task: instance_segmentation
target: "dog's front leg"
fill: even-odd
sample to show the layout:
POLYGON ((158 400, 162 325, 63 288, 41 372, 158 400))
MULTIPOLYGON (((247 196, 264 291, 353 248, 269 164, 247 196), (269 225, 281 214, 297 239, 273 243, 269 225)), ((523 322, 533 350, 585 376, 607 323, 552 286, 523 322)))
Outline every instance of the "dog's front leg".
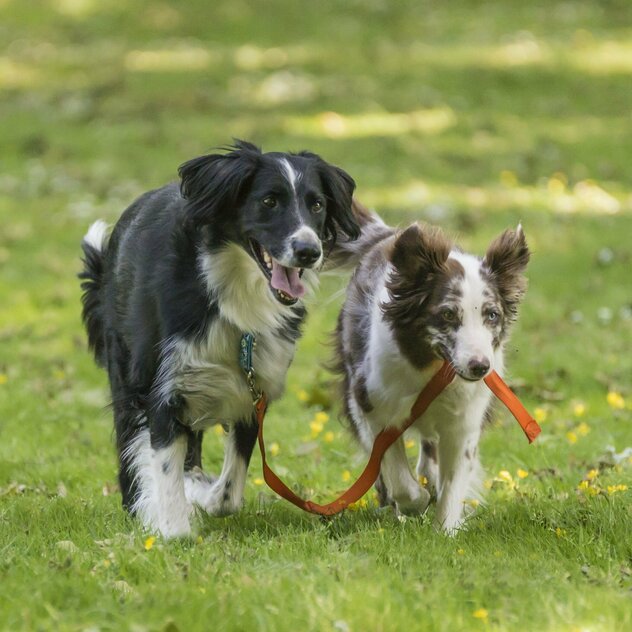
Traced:
POLYGON ((256 418, 250 420, 237 422, 231 425, 226 439, 224 461, 221 473, 218 479, 213 481, 203 476, 188 475, 185 479, 185 491, 187 499, 207 512, 216 516, 224 516, 234 513, 240 509, 243 503, 243 495, 249 461, 256 441, 258 428, 256 418))
POLYGON ((463 524, 464 502, 471 485, 471 480, 477 469, 477 448, 480 434, 480 430, 469 432, 463 431, 462 434, 454 431, 442 433, 438 443, 439 453, 439 484, 437 508, 435 519, 435 526, 442 529, 450 535, 454 535, 463 524))

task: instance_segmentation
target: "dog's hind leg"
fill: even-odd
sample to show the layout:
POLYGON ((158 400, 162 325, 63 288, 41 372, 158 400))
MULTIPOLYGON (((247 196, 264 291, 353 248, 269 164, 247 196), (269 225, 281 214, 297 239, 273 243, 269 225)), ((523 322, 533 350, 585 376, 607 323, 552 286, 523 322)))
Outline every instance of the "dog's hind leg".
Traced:
POLYGON ((438 466, 437 442, 427 439, 422 439, 420 452, 416 470, 417 475, 420 480, 425 479, 422 483, 434 498, 437 495, 439 471, 438 466))
POLYGON ((248 421, 241 421, 232 425, 226 439, 224 461, 220 477, 215 481, 209 482, 205 474, 201 477, 192 475, 185 478, 185 492, 188 501, 198 506, 210 514, 217 516, 224 516, 234 513, 240 509, 243 503, 243 494, 249 462, 257 437, 257 424, 254 418, 248 421))

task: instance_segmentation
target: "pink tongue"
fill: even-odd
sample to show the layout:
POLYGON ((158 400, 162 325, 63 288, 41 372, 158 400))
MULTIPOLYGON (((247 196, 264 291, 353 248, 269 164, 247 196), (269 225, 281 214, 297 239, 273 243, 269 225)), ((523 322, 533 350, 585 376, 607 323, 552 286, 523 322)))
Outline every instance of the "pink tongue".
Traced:
POLYGON ((305 288, 301 282, 299 275, 299 269, 285 267, 273 260, 272 263, 272 271, 271 284, 272 288, 279 290, 287 294, 293 298, 301 298, 305 293, 305 288))

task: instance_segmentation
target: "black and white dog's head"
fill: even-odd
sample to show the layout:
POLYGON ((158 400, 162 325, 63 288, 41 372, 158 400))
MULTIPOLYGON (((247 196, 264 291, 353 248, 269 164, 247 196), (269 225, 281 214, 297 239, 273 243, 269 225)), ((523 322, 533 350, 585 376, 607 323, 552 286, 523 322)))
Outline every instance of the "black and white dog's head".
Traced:
POLYGON ((252 144, 237 140, 227 153, 206 155, 188 161, 180 167, 181 191, 187 202, 185 214, 190 225, 205 231, 207 241, 211 247, 229 243, 238 245, 251 256, 268 282, 272 295, 281 305, 292 306, 306 292, 302 279, 305 269, 318 269, 340 232, 352 240, 359 236, 360 229, 351 209, 355 182, 346 172, 326 162, 313 153, 263 153, 252 144))
POLYGON ((460 251, 439 230, 414 224, 399 235, 394 244, 390 257, 392 272, 387 286, 391 301, 384 305, 384 312, 404 352, 415 365, 424 366, 433 356, 450 361, 459 377, 475 382, 493 371, 496 354, 507 338, 510 325, 516 320, 519 303, 526 289, 526 280, 523 274, 530 256, 523 229, 507 230, 492 242, 483 259, 460 251))

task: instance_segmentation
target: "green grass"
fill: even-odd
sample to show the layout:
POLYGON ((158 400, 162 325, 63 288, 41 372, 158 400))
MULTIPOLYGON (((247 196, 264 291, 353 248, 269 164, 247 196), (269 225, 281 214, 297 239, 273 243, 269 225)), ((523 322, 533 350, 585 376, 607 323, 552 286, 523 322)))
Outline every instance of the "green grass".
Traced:
MULTIPOLYGON (((619 452, 632 444, 632 285, 630 279, 632 216, 630 76, 632 69, 632 6, 624 0, 569 2, 396 2, 134 2, 62 0, 34 3, 0 0, 0 628, 4 630, 523 630, 626 630, 632 628, 632 462, 611 467, 602 459, 609 445, 619 452), (466 530, 451 540, 432 530, 431 516, 402 523, 373 503, 326 523, 297 511, 260 486, 260 458, 253 457, 243 512, 223 520, 199 517, 192 541, 146 544, 148 536, 120 510, 106 381, 87 353, 79 316, 79 242, 89 223, 100 216, 112 222, 136 195, 175 177, 178 163, 241 136, 274 150, 309 148, 348 170, 358 182, 358 196, 395 224, 423 218, 441 225, 467 248, 482 253, 494 235, 522 219, 533 253, 529 291, 507 355, 512 380, 525 404, 544 418, 541 438, 529 447, 516 424, 504 413, 483 439, 482 456, 491 489, 466 530), (599 472, 586 491, 577 488, 592 469, 599 472)), ((338 425, 327 374, 321 367, 346 280, 330 277, 323 284, 288 378, 287 394, 268 414, 267 444, 279 443, 271 464, 297 489, 325 501, 344 488, 343 472, 359 473, 363 457, 338 425), (319 435, 311 437, 310 422, 323 406, 332 416, 319 435)), ((221 463, 222 439, 210 431, 205 444, 205 465, 216 472, 221 463)))

